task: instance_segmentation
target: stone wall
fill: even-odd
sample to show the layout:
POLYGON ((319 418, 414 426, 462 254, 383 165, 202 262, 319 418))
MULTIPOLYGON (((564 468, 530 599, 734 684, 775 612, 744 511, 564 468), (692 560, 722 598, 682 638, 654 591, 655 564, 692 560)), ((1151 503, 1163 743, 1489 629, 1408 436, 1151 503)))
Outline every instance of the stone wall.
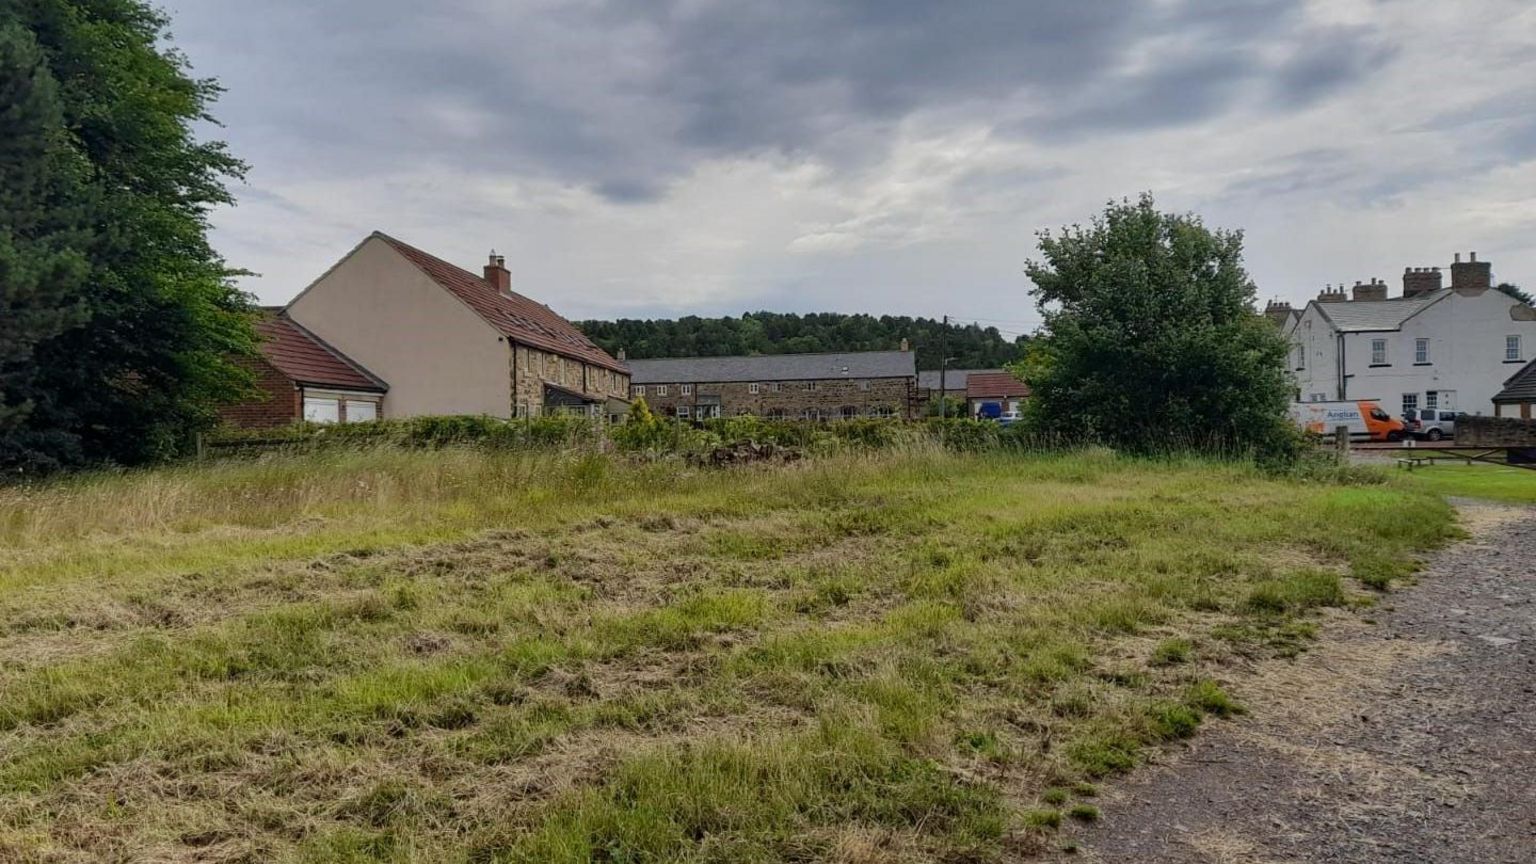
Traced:
POLYGON ((1502 418, 1478 416, 1457 419, 1455 440, 1458 445, 1496 447, 1536 447, 1536 420, 1522 420, 1508 417, 1502 418))
POLYGON ((513 378, 512 399, 514 416, 540 413, 544 400, 544 384, 554 384, 576 392, 601 398, 614 397, 628 400, 629 375, 581 361, 518 344, 514 349, 511 374, 513 378))
POLYGON ((287 425, 300 419, 302 410, 300 394, 293 381, 261 357, 241 358, 237 363, 252 372, 260 396, 237 404, 225 406, 219 409, 218 416, 222 423, 241 428, 274 428, 287 425))
POLYGON ((903 418, 911 417, 915 382, 911 377, 864 379, 820 379, 812 381, 782 381, 742 382, 645 385, 643 397, 655 412, 665 416, 676 415, 679 407, 688 406, 690 416, 698 416, 699 408, 708 406, 713 400, 700 397, 718 397, 720 416, 728 417, 743 414, 791 419, 805 418, 808 412, 815 412, 815 419, 836 419, 843 416, 845 409, 852 409, 854 416, 867 417, 882 414, 903 418), (689 394, 683 391, 685 385, 693 388, 689 394), (665 396, 657 389, 665 386, 665 396))

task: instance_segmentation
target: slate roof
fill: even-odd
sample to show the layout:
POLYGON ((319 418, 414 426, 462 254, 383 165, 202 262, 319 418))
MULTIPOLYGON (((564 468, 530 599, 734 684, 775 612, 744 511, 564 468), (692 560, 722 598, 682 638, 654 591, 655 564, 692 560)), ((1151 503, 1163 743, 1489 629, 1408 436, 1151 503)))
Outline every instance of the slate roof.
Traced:
POLYGON ((736 382, 915 377, 915 354, 909 351, 870 351, 771 355, 630 360, 629 367, 633 384, 702 383, 721 383, 736 382))
POLYGON ((1028 386, 1008 372, 973 373, 967 380, 966 395, 968 399, 1019 397, 1027 397, 1031 394, 1028 386))
POLYGON ((1339 332, 1374 332, 1398 330, 1406 320, 1456 292, 1447 288, 1407 298, 1400 297, 1382 301, 1370 301, 1314 302, 1322 314, 1339 332))
MULTIPOLYGON (((975 374, 1005 372, 1001 369, 984 369, 964 370, 950 369, 943 372, 946 382, 945 390, 958 394, 966 390, 968 376, 975 374)), ((918 372, 918 387, 923 389, 940 390, 940 370, 929 370, 918 372)))
POLYGON ((1494 396, 1492 401, 1499 403, 1509 403, 1536 402, 1536 360, 1533 360, 1505 381, 1504 389, 1494 396))
POLYGON ((510 340, 535 348, 566 356, 619 372, 626 372, 625 366, 599 347, 569 322, 542 304, 515 292, 503 294, 482 277, 380 232, 373 232, 375 236, 387 243, 409 260, 435 282, 453 294, 510 340))
POLYGON ((267 314, 257 321, 254 327, 260 339, 259 350, 268 362, 297 384, 351 390, 382 393, 387 391, 387 385, 367 370, 283 314, 267 314))

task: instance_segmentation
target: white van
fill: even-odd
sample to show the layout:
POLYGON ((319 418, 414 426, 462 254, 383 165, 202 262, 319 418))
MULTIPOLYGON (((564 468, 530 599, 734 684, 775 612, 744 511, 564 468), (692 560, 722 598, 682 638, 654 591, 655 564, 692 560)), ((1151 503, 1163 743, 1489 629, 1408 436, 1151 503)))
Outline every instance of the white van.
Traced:
POLYGON ((1370 441, 1402 441, 1408 434, 1403 420, 1393 418, 1383 410, 1375 400, 1359 400, 1355 401, 1303 402, 1292 403, 1290 411, 1293 420, 1306 431, 1330 436, 1339 425, 1348 427, 1351 440, 1370 441))

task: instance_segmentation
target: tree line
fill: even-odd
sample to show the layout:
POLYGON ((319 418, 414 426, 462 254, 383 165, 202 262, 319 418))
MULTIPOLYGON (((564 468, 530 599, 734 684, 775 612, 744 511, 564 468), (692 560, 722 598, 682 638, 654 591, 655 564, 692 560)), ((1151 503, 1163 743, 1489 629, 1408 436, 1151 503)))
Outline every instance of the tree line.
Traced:
POLYGON ((136 464, 184 453, 196 433, 212 424, 217 403, 244 395, 249 381, 233 359, 254 349, 248 300, 232 283, 233 274, 207 241, 208 211, 232 200, 224 184, 241 176, 245 166, 218 141, 198 141, 192 127, 206 120, 219 86, 190 76, 183 57, 162 45, 167 20, 143 0, 0 0, 0 467, 12 476, 86 464, 136 464))
POLYGON ((758 311, 735 317, 710 317, 688 316, 676 319, 589 321, 576 322, 580 329, 611 355, 622 349, 630 359, 782 354, 821 352, 897 350, 905 338, 915 353, 919 369, 937 369, 946 354, 952 368, 998 368, 1022 359, 1028 337, 1005 334, 995 327, 984 327, 976 323, 946 325, 942 320, 922 317, 832 313, 793 314, 758 311))

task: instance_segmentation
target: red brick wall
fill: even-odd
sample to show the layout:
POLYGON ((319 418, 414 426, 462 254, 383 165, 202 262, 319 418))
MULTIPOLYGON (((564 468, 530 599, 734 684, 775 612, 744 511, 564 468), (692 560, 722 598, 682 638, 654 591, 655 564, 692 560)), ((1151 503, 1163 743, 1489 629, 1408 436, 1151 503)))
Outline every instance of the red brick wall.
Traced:
POLYGON ((256 386, 264 397, 224 407, 219 412, 221 422, 241 428, 274 428, 292 423, 301 418, 301 395, 292 380, 261 358, 250 358, 240 362, 254 374, 256 386))

